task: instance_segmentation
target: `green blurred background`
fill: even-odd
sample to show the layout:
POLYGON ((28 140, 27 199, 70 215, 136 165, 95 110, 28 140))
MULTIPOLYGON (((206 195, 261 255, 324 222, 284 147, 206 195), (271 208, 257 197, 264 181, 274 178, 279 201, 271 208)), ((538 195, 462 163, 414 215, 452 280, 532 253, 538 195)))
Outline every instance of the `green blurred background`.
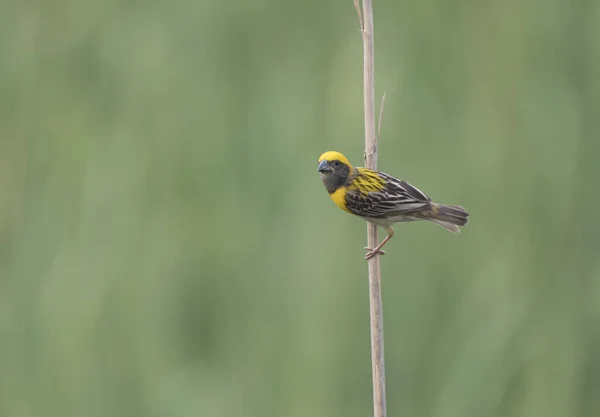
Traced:
MULTIPOLYGON (((362 45, 352 1, 158 1, 94 0, 6 1, 0 15, 0 416, 245 416, 367 416, 372 413, 367 271, 364 255, 365 223, 339 211, 327 197, 316 170, 318 155, 329 149, 341 150, 356 164, 363 164, 362 45)), ((375 0, 376 96, 387 93, 378 167, 414 183, 437 201, 464 205, 471 213, 471 223, 456 237, 433 225, 420 223, 399 226, 382 262, 385 321, 388 409, 390 416, 529 416, 600 416, 600 228, 598 218, 600 166, 600 2, 587 0, 427 1, 375 0)))

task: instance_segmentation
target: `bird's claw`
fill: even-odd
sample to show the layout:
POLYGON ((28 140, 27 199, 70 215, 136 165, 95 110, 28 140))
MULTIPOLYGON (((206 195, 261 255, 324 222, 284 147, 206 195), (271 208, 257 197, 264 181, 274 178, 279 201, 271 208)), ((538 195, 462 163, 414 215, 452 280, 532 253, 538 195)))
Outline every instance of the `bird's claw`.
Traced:
POLYGON ((366 254, 365 259, 366 260, 368 260, 372 258, 376 255, 378 254, 383 255, 385 255, 385 251, 384 251, 380 249, 376 251, 375 251, 368 247, 364 247, 365 250, 370 251, 366 254))

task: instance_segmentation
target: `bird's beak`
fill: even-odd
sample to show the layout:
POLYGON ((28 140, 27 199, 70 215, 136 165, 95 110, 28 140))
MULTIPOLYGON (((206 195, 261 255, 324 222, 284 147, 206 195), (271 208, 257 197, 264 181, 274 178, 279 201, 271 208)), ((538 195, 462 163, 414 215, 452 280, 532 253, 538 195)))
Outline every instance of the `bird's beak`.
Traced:
POLYGON ((318 170, 320 173, 331 172, 332 170, 327 160, 324 160, 320 162, 318 166, 318 170))

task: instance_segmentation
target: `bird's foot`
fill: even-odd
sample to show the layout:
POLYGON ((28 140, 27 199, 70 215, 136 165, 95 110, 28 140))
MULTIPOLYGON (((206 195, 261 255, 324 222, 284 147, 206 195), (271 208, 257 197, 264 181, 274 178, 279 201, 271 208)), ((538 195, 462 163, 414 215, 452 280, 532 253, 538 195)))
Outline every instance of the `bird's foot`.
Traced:
POLYGON ((372 258, 376 255, 378 254, 383 255, 385 255, 385 251, 381 250, 382 249, 376 250, 372 250, 371 248, 367 247, 363 248, 368 251, 368 252, 365 257, 365 260, 368 260, 372 258))

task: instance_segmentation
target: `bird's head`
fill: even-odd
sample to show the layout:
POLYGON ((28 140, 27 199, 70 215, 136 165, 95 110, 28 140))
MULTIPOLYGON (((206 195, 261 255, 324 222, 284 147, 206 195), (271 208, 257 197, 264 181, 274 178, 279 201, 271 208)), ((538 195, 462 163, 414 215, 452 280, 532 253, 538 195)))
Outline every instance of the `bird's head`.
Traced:
POLYGON ((334 151, 327 151, 321 155, 319 159, 318 170, 325 187, 330 194, 336 191, 340 187, 346 183, 353 167, 345 156, 338 152, 334 151))

